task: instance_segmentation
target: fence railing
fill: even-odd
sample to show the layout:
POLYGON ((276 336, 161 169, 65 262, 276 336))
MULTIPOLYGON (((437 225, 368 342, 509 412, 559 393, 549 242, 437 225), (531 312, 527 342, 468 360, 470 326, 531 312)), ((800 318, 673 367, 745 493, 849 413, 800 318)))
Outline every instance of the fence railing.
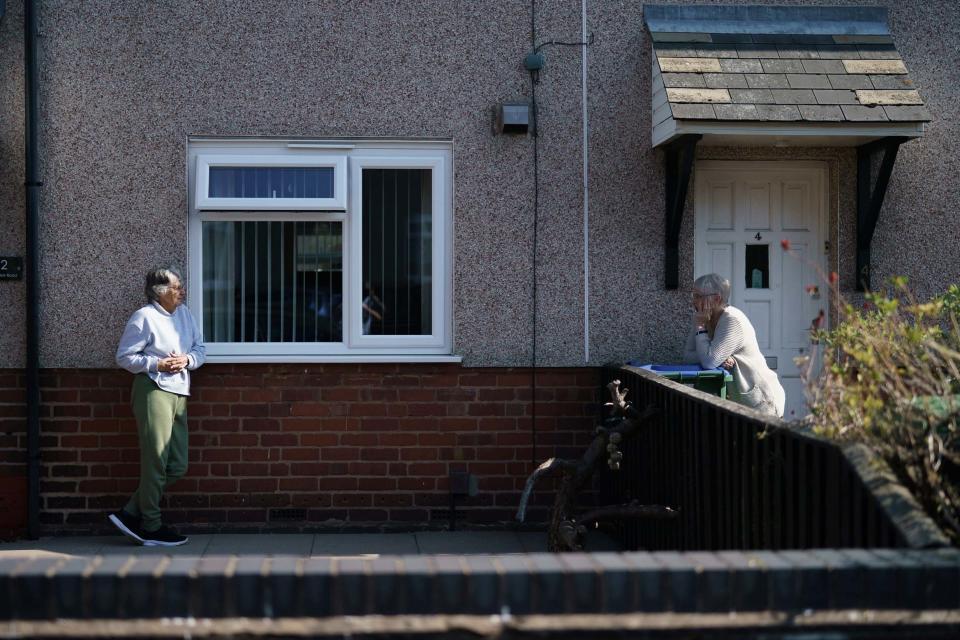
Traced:
POLYGON ((607 505, 636 499, 643 504, 658 504, 678 508, 680 517, 670 520, 636 520, 619 523, 615 532, 626 549, 667 550, 781 549, 856 547, 945 547, 949 542, 903 489, 862 450, 852 451, 816 436, 788 427, 785 423, 639 369, 627 366, 605 368, 603 382, 618 378, 630 391, 628 397, 639 409, 654 404, 662 413, 622 448, 624 458, 619 472, 601 474, 600 495, 607 505))

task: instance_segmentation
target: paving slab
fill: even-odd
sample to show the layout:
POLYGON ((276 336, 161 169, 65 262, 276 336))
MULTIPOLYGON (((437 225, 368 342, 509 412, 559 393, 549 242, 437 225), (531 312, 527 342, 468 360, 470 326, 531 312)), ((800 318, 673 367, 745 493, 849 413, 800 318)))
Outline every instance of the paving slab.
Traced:
POLYGON ((525 553, 526 551, 517 533, 508 531, 466 531, 462 532, 420 532, 415 535, 420 554, 456 554, 460 555, 479 554, 498 554, 525 553))
POLYGON ((185 555, 203 556, 213 534, 201 535, 191 535, 188 543, 178 547, 168 547, 156 546, 146 547, 135 543, 122 536, 98 536, 55 538, 43 538, 33 541, 21 541, 9 543, 0 543, 0 558, 9 557, 44 556, 73 557, 101 555, 106 556, 116 556, 185 555))
POLYGON ((312 549, 307 553, 312 557, 345 556, 375 557, 382 555, 416 555, 420 553, 413 533, 353 534, 318 534, 314 536, 312 549))
POLYGON ((8 543, 0 543, 0 556, 12 555, 16 552, 32 552, 36 555, 52 555, 73 556, 96 555, 105 544, 114 543, 120 544, 127 548, 127 554, 132 546, 121 535, 115 536, 54 537, 43 537, 37 540, 25 540, 8 543))
POLYGON ((139 556, 202 556, 206 554, 208 546, 214 534, 200 534, 198 535, 189 535, 187 544, 175 547, 153 546, 145 546, 120 538, 106 543, 97 551, 97 555, 109 555, 118 554, 139 556))
POLYGON ((205 555, 246 555, 250 554, 267 555, 286 555, 305 556, 309 555, 314 543, 314 534, 307 534, 258 533, 260 534, 220 534, 212 536, 206 549, 205 555))
POLYGON ((517 535, 522 545, 525 552, 530 553, 537 553, 547 551, 548 539, 546 531, 542 532, 518 532, 517 535))
MULTIPOLYGON (((619 543, 611 536, 601 531, 589 531, 585 539, 585 552, 618 552, 623 550, 619 543)), ((542 553, 547 551, 547 533, 543 532, 523 532, 517 534, 520 539, 526 553, 542 553)))
MULTIPOLYGON (((442 532, 344 534, 339 533, 299 534, 268 533, 254 534, 196 534, 189 536, 189 542, 177 547, 141 546, 120 535, 53 538, 0 543, 0 558, 13 560, 42 557, 62 558, 104 556, 142 557, 165 556, 186 557, 264 555, 278 557, 344 557, 373 558, 385 555, 482 555, 542 553, 547 551, 547 532, 481 531, 442 532)), ((586 551, 619 551, 620 547, 614 539, 598 530, 588 533, 586 551)))

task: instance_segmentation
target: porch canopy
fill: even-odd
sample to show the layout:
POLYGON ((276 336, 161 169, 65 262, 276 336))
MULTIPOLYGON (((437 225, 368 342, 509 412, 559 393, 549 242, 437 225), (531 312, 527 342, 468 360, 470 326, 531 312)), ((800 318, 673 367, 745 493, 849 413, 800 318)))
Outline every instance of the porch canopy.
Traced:
POLYGON ((644 5, 644 16, 653 42, 652 105, 652 141, 654 148, 689 134, 701 134, 700 144, 846 145, 857 146, 887 136, 914 138, 923 134, 923 123, 931 119, 889 34, 886 7, 783 6, 714 6, 644 5))
POLYGON ((856 146, 858 156, 856 289, 870 288, 870 245, 899 146, 905 141, 921 136, 930 116, 893 42, 887 22, 887 9, 882 7, 644 5, 644 17, 652 40, 652 146, 664 148, 666 188, 665 287, 678 288, 679 259, 678 238, 696 145, 856 146))

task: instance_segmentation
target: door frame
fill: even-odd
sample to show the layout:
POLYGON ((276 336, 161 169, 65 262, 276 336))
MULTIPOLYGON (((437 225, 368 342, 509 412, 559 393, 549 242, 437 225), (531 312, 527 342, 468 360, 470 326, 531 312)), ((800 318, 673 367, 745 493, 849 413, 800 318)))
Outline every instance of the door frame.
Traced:
MULTIPOLYGON (((786 169, 816 169, 820 177, 819 239, 820 246, 831 241, 829 199, 830 186, 829 179, 829 160, 791 160, 787 159, 761 160, 750 160, 698 159, 695 164, 693 178, 694 182, 693 189, 693 278, 699 277, 698 266, 702 264, 703 256, 700 250, 703 239, 704 227, 701 221, 701 209, 698 205, 699 197, 698 180, 704 170, 724 170, 738 172, 786 169)), ((824 276, 839 265, 834 264, 838 257, 835 252, 818 252, 817 255, 823 259, 818 265, 824 269, 824 276)), ((825 291, 826 295, 830 296, 830 291, 825 291)), ((834 241, 839 243, 839 237, 834 241)))
MULTIPOLYGON (((694 172, 693 235, 693 266, 694 278, 707 273, 708 263, 706 247, 706 211, 702 190, 702 180, 705 171, 720 171, 735 174, 738 181, 743 178, 750 179, 765 171, 773 173, 795 170, 815 171, 820 192, 813 194, 813 202, 817 209, 817 232, 813 243, 817 250, 810 258, 817 270, 822 270, 814 282, 800 284, 815 284, 820 287, 822 299, 820 304, 826 312, 826 328, 832 324, 832 292, 826 280, 827 273, 835 269, 834 260, 839 258, 831 246, 833 240, 830 227, 831 213, 829 206, 830 198, 830 164, 828 160, 791 160, 787 159, 737 160, 710 159, 697 161, 694 172)), ((786 371, 794 368, 792 363, 780 363, 777 374, 783 376, 786 371)), ((781 310, 784 304, 785 285, 782 281, 778 283, 781 310)), ((779 351, 785 349, 783 335, 778 335, 779 351)), ((743 282, 732 282, 733 287, 743 287, 743 282)), ((790 233, 782 231, 782 218, 777 233, 790 233)), ((764 356, 774 355, 764 349, 764 356)), ((796 295, 803 296, 804 292, 799 289, 796 295)), ((781 256, 781 260, 794 258, 781 256)))

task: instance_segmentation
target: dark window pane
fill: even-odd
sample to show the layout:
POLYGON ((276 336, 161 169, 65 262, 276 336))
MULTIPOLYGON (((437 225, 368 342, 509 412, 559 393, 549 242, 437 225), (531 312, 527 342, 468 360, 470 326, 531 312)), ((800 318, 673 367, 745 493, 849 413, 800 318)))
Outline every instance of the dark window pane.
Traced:
POLYGON ((762 245, 746 245, 745 260, 745 270, 746 288, 769 288, 769 245, 764 244, 762 245))
POLYGON ((217 198, 334 198, 334 167, 218 167, 214 166, 209 168, 209 197, 217 198))
POLYGON ((363 333, 375 335, 430 335, 432 331, 432 172, 428 169, 364 169, 362 184, 362 242, 363 282, 362 303, 363 333))
POLYGON ((342 342, 342 230, 340 222, 264 222, 219 221, 203 223, 203 264, 204 336, 209 342, 342 342))

